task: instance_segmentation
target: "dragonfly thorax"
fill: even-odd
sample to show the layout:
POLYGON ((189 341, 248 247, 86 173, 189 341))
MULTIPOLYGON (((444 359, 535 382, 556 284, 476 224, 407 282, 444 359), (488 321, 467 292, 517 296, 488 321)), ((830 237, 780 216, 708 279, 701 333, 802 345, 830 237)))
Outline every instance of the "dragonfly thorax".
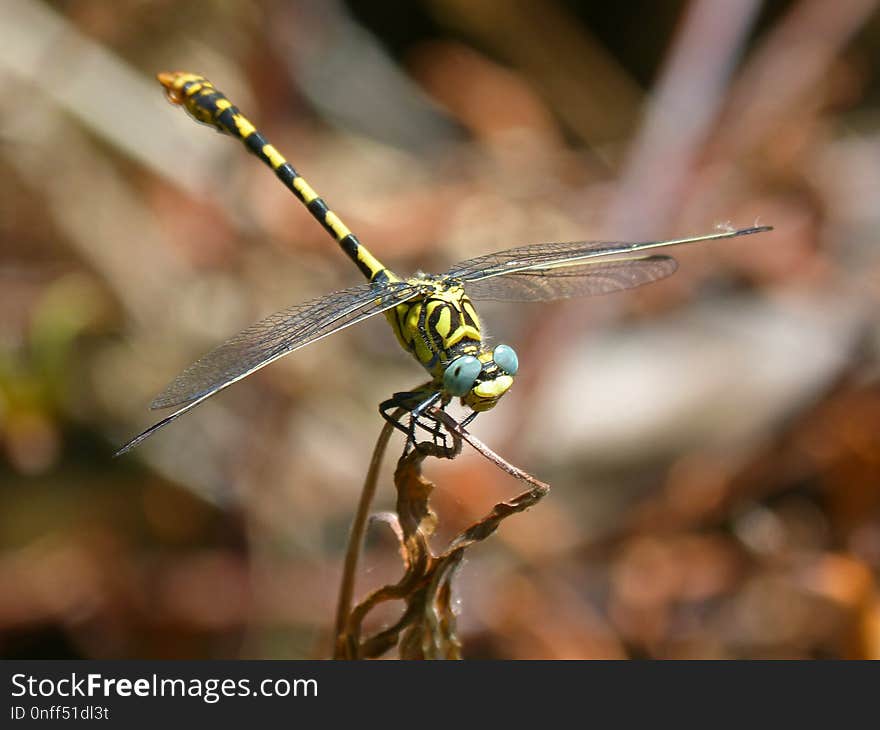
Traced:
POLYGON ((454 397, 460 397, 463 404, 476 411, 484 411, 492 408, 501 396, 511 387, 516 369, 516 355, 510 347, 501 345, 492 350, 486 349, 483 342, 479 317, 462 284, 456 279, 419 274, 407 281, 421 288, 423 295, 399 305, 386 314, 402 347, 412 354, 433 377, 437 388, 454 397))
POLYGON ((455 359, 464 355, 478 356, 483 350, 480 320, 462 285, 454 280, 423 276, 417 276, 407 280, 409 284, 417 286, 422 290, 422 294, 389 310, 386 315, 402 347, 413 355, 418 362, 438 381, 442 379, 446 366, 455 359))

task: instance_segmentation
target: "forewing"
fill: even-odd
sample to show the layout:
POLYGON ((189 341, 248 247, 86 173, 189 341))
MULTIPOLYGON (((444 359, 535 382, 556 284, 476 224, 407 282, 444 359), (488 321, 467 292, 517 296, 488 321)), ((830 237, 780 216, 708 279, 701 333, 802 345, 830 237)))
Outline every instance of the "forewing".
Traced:
POLYGON ((661 279, 674 273, 677 268, 676 260, 667 256, 648 256, 611 260, 600 259, 594 262, 539 269, 529 269, 494 277, 474 280, 466 284, 467 293, 473 300, 487 300, 521 302, 532 301, 545 301, 580 296, 593 296, 632 288, 661 279))
POLYGON ((219 346, 188 367, 169 384, 151 403, 152 409, 181 406, 178 410, 142 433, 119 450, 120 454, 134 447, 157 430, 216 393, 286 354, 386 310, 417 295, 419 289, 403 281, 379 288, 366 284, 344 290, 280 311, 253 325, 219 346))
POLYGON ((567 242, 532 244, 484 255, 461 262, 452 267, 446 274, 461 281, 471 281, 514 273, 533 267, 539 267, 562 263, 589 255, 600 255, 606 250, 612 250, 614 246, 618 246, 618 253, 626 253, 626 249, 620 249, 620 244, 597 241, 580 242, 567 242))
POLYGON ((449 276, 467 282, 508 275, 531 269, 543 269, 584 260, 616 258, 633 255, 646 250, 690 243, 736 237, 772 230, 766 226, 726 231, 696 237, 632 243, 623 242, 589 241, 533 244, 485 255, 458 263, 445 273, 449 276))

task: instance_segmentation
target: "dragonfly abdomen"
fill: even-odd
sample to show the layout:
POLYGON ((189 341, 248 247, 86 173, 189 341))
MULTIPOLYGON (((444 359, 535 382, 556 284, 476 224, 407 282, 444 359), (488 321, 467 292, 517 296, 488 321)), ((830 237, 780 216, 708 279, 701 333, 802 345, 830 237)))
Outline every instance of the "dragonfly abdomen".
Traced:
POLYGON ((182 105, 196 120, 241 140, 248 150, 273 170, 278 178, 306 207, 312 215, 335 239, 343 250, 367 278, 371 282, 383 283, 400 280, 378 260, 367 249, 296 170, 223 93, 216 89, 213 84, 200 76, 183 72, 160 73, 159 78, 172 102, 182 105))

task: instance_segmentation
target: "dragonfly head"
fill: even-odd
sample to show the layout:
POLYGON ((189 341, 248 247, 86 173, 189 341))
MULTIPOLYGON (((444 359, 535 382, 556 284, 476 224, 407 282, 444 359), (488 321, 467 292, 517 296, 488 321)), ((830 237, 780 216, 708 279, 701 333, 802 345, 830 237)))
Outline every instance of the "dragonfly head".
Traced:
POLYGON ((443 380, 444 389, 450 394, 461 398, 462 403, 476 412, 486 411, 494 407, 497 402, 511 387, 518 368, 518 361, 515 351, 507 345, 498 345, 491 351, 485 351, 476 356, 470 355, 462 355, 451 362, 444 371, 443 380))

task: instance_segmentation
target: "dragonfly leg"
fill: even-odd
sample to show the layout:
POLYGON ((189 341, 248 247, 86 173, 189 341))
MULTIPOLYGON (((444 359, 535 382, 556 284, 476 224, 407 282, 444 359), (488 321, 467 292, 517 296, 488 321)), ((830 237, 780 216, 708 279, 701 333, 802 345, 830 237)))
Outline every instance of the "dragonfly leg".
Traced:
POLYGON ((447 447, 446 437, 442 430, 442 425, 438 419, 426 415, 424 412, 441 398, 441 393, 437 391, 420 403, 416 408, 411 411, 411 417, 410 426, 414 436, 415 425, 417 425, 425 430, 431 435, 432 441, 436 446, 441 446, 445 451, 447 447), (423 416, 430 419, 431 426, 429 427, 420 420, 423 416))
POLYGON ((401 423, 401 418, 406 414, 403 414, 399 417, 395 418, 391 416, 390 411, 397 409, 401 405, 392 397, 380 403, 379 410, 384 420, 386 421, 406 435, 409 436, 409 428, 401 423))
POLYGON ((411 446, 416 447, 418 443, 416 436, 416 427, 420 427, 427 432, 432 435, 432 441, 436 444, 436 438, 435 434, 437 427, 436 418, 433 425, 427 425, 421 420, 428 417, 423 412, 429 407, 435 403, 441 396, 440 392, 436 391, 421 400, 415 407, 410 410, 410 414, 407 445, 406 450, 411 446))
POLYGON ((442 425, 438 419, 428 416, 425 411, 442 399, 442 392, 433 389, 424 388, 413 391, 394 393, 392 397, 382 402, 379 407, 382 417, 407 436, 407 442, 405 450, 417 445, 416 428, 420 428, 430 434, 434 443, 441 446, 445 449, 447 445, 445 435, 442 431, 442 425), (409 418, 408 424, 401 423, 403 416, 396 418, 392 417, 391 411, 400 408, 408 412, 409 418))
MULTIPOLYGON (((413 438, 413 424, 405 425, 400 421, 406 414, 420 416, 419 406, 425 400, 426 390, 411 391, 394 393, 392 397, 382 402, 379 407, 382 417, 403 433, 413 438), (407 412, 395 418, 389 412, 398 408, 403 409, 407 412)), ((435 394, 429 393, 429 398, 435 394)))

